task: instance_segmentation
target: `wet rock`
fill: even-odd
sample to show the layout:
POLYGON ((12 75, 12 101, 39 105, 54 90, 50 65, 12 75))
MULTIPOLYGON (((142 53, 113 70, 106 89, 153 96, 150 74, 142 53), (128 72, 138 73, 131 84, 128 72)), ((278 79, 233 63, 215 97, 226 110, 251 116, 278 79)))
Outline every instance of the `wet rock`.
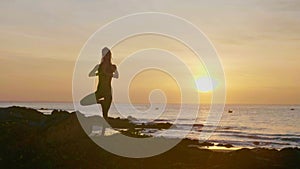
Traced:
POLYGON ((230 148, 235 147, 233 145, 228 143, 229 144, 218 144, 215 146, 227 147, 225 148, 230 148))
POLYGON ((254 141, 253 144, 255 145, 259 145, 261 143, 257 141, 254 141))

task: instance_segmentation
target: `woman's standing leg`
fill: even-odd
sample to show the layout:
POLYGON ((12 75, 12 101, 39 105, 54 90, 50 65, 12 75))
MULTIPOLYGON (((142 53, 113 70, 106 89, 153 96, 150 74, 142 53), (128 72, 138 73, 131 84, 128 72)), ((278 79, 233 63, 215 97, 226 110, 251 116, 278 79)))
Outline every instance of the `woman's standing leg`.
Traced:
POLYGON ((103 101, 102 99, 100 103, 101 105, 103 114, 103 118, 105 118, 105 120, 108 116, 108 112, 112 102, 112 97, 111 95, 109 96, 105 96, 103 101))

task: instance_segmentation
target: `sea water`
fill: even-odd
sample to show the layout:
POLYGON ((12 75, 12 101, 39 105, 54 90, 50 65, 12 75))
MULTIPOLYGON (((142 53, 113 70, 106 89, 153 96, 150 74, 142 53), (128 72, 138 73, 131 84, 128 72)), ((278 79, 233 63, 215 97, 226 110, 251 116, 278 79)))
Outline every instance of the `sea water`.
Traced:
MULTIPOLYGON (((201 133, 211 133, 210 137, 205 141, 224 144, 231 144, 240 147, 263 147, 280 149, 286 147, 300 147, 300 105, 226 105, 223 112, 218 112, 220 119, 216 118, 216 121, 212 121, 208 118, 210 114, 210 105, 199 105, 199 109, 196 113, 191 111, 192 116, 185 114, 184 116, 180 116, 180 110, 183 105, 175 104, 169 104, 162 108, 160 107, 149 110, 151 106, 147 104, 137 104, 133 105, 125 104, 117 104, 112 106, 109 112, 109 116, 126 118, 130 115, 132 119, 134 119, 136 123, 154 122, 152 123, 163 123, 167 122, 172 123, 176 123, 176 128, 172 128, 165 137, 180 138, 184 135, 188 138, 200 140, 201 133), (186 130, 192 127, 191 130, 186 130), (155 116, 152 115, 156 112, 155 116), (131 108, 137 108, 135 110, 131 108), (204 123, 205 127, 202 126, 204 123)), ((11 102, 9 103, 0 103, 0 107, 7 107, 15 105, 29 107, 48 113, 55 109, 62 109, 70 112, 74 111, 73 103, 27 103, 21 102, 17 103, 11 102)), ((152 135, 157 136, 161 136, 162 131, 158 130, 149 132, 152 135)), ((95 112, 86 115, 101 115, 101 110, 99 105, 99 112, 95 112)), ((188 111, 189 105, 185 105, 185 111, 188 111)), ((194 109, 196 105, 190 105, 194 109)))

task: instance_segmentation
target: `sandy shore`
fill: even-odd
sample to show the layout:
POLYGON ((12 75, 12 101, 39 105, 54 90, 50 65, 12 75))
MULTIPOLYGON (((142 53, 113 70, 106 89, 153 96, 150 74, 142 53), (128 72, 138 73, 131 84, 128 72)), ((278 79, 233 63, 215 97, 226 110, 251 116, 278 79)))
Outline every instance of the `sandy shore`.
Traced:
MULTIPOLYGON (((134 159, 121 157, 110 153, 97 146, 86 134, 79 123, 75 113, 70 113, 63 111, 53 111, 51 115, 44 115, 40 112, 34 109, 18 107, 11 107, 7 108, 0 108, 0 164, 1 168, 68 168, 72 169, 81 168, 85 169, 104 168, 187 168, 217 168, 217 169, 230 168, 300 168, 300 148, 286 148, 279 150, 258 148, 252 149, 237 149, 228 145, 214 146, 210 143, 200 143, 197 141, 185 139, 172 149, 162 154, 150 158, 134 159)), ((111 126, 115 128, 126 128, 131 130, 121 130, 122 134, 134 137, 148 137, 139 135, 139 129, 144 128, 164 129, 168 128, 172 125, 167 123, 137 125, 131 123, 126 119, 109 119, 108 121, 111 126)), ((86 121, 94 121, 91 118, 86 121)), ((107 138, 113 136, 103 136, 107 138)))

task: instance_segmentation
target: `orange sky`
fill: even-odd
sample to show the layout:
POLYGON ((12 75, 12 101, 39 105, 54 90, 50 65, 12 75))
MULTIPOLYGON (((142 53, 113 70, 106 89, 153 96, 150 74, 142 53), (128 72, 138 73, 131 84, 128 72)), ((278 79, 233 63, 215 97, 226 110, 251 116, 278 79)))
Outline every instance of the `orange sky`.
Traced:
MULTIPOLYGON (((135 1, 103 2, 92 0, 87 2, 77 1, 72 3, 62 2, 57 0, 38 2, 32 0, 26 1, 11 1, 5 0, 0 2, 0 90, 0 101, 72 101, 72 77, 75 61, 84 43, 98 28, 111 21, 122 16, 136 12, 153 11, 170 13, 185 18, 200 28, 211 40, 219 53, 226 76, 227 103, 290 104, 300 103, 300 59, 299 55, 300 51, 299 45, 300 39, 300 3, 296 0, 281 1, 277 0, 253 1, 248 0, 242 1, 236 0, 228 2, 217 0, 206 2, 191 1, 184 3, 180 1, 163 1, 139 2, 135 1)), ((131 87, 137 90, 131 93, 132 100, 138 102, 148 102, 148 93, 152 88, 159 87, 165 90, 170 102, 177 102, 179 95, 176 85, 164 86, 156 81, 145 83, 143 76, 148 76, 146 71, 133 81, 131 87)), ((127 49, 134 50, 134 44, 147 45, 157 45, 176 53, 181 57, 189 55, 186 51, 182 50, 176 42, 166 39, 154 39, 158 37, 140 37, 123 43, 127 49)), ((122 45, 113 49, 114 62, 118 64, 127 53, 123 50, 122 45)), ((164 75, 156 72, 158 79, 164 80, 168 84, 172 84, 172 80, 164 75)), ((196 76, 200 76, 204 73, 201 67, 191 66, 196 76)), ((199 93, 209 102, 209 93, 199 93)), ((193 59, 186 59, 188 63, 193 63, 193 59)))

